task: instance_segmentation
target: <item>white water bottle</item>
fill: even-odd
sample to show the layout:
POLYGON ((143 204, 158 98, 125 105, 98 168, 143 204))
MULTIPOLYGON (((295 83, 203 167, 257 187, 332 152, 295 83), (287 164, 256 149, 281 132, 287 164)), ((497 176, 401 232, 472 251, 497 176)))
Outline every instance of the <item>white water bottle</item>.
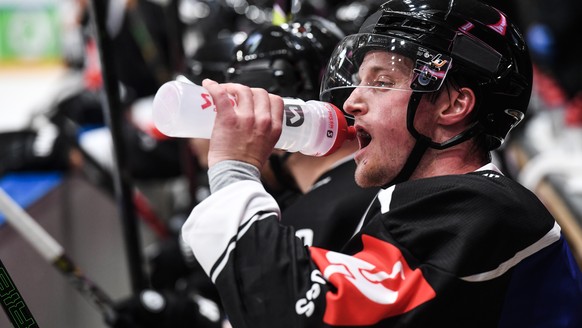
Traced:
MULTIPOLYGON (((353 139, 356 135, 353 127, 348 125, 342 112, 335 106, 329 103, 312 100, 306 102, 295 98, 284 98, 284 114, 282 132, 275 148, 293 152, 300 152, 307 155, 316 156, 324 156, 330 154, 340 147, 346 139, 353 139)), ((172 137, 195 138, 210 138, 216 114, 216 108, 210 95, 206 89, 193 83, 175 80, 166 83, 159 88, 153 100, 153 120, 156 127, 163 134, 172 137)))

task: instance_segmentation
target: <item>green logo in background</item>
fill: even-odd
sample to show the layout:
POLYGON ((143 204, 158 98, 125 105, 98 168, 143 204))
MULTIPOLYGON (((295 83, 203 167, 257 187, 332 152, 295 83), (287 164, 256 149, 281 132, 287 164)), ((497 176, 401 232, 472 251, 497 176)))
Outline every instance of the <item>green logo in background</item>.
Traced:
POLYGON ((60 57, 60 41, 59 24, 56 9, 51 7, 43 8, 26 8, 9 7, 5 8, 0 8, 0 60, 23 60, 27 61, 42 60, 52 60, 60 57))

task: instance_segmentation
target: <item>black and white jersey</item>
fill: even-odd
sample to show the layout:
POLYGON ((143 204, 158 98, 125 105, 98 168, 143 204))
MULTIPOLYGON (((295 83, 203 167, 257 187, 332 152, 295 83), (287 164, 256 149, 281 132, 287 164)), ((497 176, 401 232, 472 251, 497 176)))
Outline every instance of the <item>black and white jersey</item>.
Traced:
POLYGON ((361 188, 355 183, 354 176, 356 165, 351 156, 320 176, 311 189, 282 211, 281 224, 294 227, 296 235, 302 239, 305 245, 321 247, 330 250, 339 251, 354 233, 361 218, 380 188, 361 188))
POLYGON ((183 228, 183 238, 192 248, 198 260, 218 289, 233 327, 335 327, 348 326, 371 327, 582 327, 582 275, 574 260, 557 224, 535 195, 512 180, 493 170, 486 169, 467 174, 443 176, 405 182, 379 191, 379 210, 346 245, 340 252, 314 247, 305 247, 292 228, 280 224, 277 204, 264 190, 260 183, 253 181, 240 181, 219 190, 196 207, 183 228))

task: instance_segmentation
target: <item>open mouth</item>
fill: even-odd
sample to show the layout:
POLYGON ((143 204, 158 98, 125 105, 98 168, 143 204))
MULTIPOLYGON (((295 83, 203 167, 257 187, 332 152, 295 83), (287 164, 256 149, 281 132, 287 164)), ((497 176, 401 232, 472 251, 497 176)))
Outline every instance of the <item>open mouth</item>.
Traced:
POLYGON ((360 127, 358 127, 357 130, 357 137, 359 144, 360 149, 362 149, 369 145, 372 139, 371 135, 364 129, 360 127))

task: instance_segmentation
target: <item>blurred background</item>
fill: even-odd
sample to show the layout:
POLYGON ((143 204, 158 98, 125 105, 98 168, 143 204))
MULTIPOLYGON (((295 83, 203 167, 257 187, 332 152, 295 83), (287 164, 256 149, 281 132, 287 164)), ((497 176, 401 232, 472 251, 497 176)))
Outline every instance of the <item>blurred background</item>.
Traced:
MULTIPOLYGON (((208 195, 204 145, 182 139, 168 139, 156 131, 151 120, 151 103, 157 89, 164 83, 181 75, 196 83, 207 77, 223 82, 236 48, 257 28, 275 24, 284 24, 297 17, 317 16, 331 21, 345 34, 354 33, 365 18, 383 2, 377 0, 355 1, 308 0, 298 1, 247 0, 0 0, 0 186, 63 246, 69 256, 114 300, 125 306, 144 288, 192 294, 217 301, 212 291, 206 289, 198 270, 180 244, 178 236, 180 227, 191 208, 208 195)), ((530 47, 535 69, 533 94, 525 121, 517 127, 501 149, 495 152, 494 160, 505 172, 538 195, 558 220, 580 264, 582 256, 582 44, 579 39, 582 2, 578 0, 484 0, 512 16, 523 32, 530 47)), ((41 327, 107 327, 102 314, 86 299, 49 263, 0 216, 0 257, 41 327)), ((10 327, 8 319, 0 313, 0 327, 10 327)), ((293 33, 309 33, 297 26, 293 33)))

